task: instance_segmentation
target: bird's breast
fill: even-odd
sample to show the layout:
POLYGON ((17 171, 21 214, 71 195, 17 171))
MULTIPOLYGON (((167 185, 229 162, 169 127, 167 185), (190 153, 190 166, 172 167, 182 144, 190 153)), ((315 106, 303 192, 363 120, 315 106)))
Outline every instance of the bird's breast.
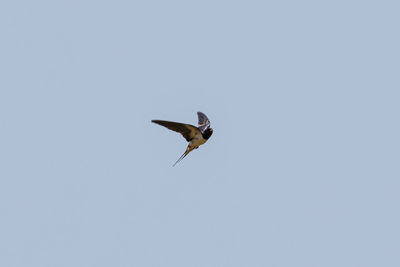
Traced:
POLYGON ((195 135, 193 139, 190 142, 190 146, 193 147, 198 147, 206 142, 207 140, 203 138, 201 134, 197 134, 199 135, 195 135))

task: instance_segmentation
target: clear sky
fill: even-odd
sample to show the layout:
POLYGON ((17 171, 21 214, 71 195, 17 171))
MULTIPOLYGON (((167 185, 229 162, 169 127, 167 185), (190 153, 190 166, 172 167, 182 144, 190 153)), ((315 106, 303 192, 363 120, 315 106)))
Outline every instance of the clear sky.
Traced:
POLYGON ((22 1, 2 1, 0 10, 0 267, 130 267, 255 266, 294 267, 400 266, 400 195, 400 90, 399 1, 175 1, 22 1), (153 118, 196 124, 198 110, 209 116, 214 133, 209 141, 174 167, 171 166, 185 150, 186 142, 180 135, 150 122, 153 118))

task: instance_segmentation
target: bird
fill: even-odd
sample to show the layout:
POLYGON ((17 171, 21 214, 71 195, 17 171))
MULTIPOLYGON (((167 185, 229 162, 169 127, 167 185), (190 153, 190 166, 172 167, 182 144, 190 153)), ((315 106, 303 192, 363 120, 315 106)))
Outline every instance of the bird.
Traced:
POLYGON ((206 143, 213 133, 213 130, 210 126, 210 122, 206 115, 201 112, 197 112, 198 118, 198 127, 194 126, 194 125, 162 120, 152 120, 152 122, 158 124, 167 128, 173 131, 180 133, 189 143, 185 151, 179 159, 172 165, 174 166, 189 154, 193 150, 206 143))

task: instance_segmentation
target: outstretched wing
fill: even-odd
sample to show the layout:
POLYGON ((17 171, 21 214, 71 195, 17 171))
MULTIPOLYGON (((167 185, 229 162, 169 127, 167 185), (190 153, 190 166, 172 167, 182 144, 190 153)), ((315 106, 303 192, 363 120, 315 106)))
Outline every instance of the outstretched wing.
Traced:
POLYGON ((198 120, 199 128, 201 131, 202 132, 203 132, 210 127, 210 122, 205 114, 201 112, 197 112, 198 116, 198 120))
POLYGON ((178 132, 182 134, 185 139, 189 142, 192 140, 195 135, 199 133, 200 130, 196 127, 192 125, 168 121, 158 120, 152 120, 153 123, 156 123, 176 132, 178 132))

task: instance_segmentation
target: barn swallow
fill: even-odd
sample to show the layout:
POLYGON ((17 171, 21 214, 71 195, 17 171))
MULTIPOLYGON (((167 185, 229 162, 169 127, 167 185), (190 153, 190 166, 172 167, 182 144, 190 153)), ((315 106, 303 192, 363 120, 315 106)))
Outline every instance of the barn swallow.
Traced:
POLYGON ((210 122, 205 114, 201 112, 197 112, 198 118, 198 127, 192 125, 168 121, 158 120, 152 120, 153 123, 156 123, 176 132, 180 133, 189 143, 186 150, 182 156, 175 162, 174 166, 193 150, 198 148, 199 146, 203 144, 212 136, 213 130, 210 126, 210 122))

